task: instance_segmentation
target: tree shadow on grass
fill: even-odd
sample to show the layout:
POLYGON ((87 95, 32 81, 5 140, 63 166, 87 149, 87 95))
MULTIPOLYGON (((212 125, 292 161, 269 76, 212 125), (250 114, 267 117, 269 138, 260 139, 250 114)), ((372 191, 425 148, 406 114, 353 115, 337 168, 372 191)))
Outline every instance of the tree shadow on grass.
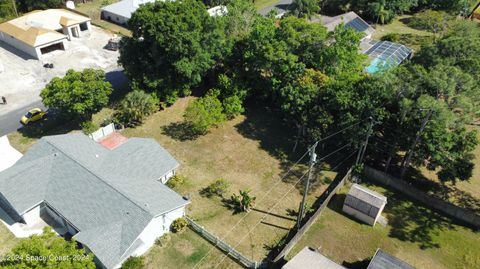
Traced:
POLYGON ((371 260, 372 259, 368 258, 363 260, 353 262, 349 262, 345 261, 342 263, 343 266, 349 269, 363 269, 367 268, 371 260))
MULTIPOLYGON (((235 127, 240 134, 244 137, 252 140, 259 141, 261 149, 263 149, 276 159, 280 160, 282 168, 285 171, 305 152, 306 148, 300 144, 297 148, 296 152, 292 152, 295 140, 295 131, 282 120, 276 112, 264 107, 255 107, 251 105, 246 107, 245 120, 235 125, 235 127)), ((305 162, 309 161, 306 157, 304 161, 305 162)))
POLYGON ((78 122, 64 119, 60 117, 54 118, 47 118, 43 120, 29 124, 17 130, 25 137, 31 138, 38 139, 44 136, 55 135, 63 134, 68 133, 74 130, 79 130, 78 122))
POLYGON ((176 140, 184 142, 185 141, 194 140, 200 136, 199 134, 195 133, 191 130, 191 126, 188 123, 184 122, 174 122, 162 127, 162 134, 166 135, 176 140))

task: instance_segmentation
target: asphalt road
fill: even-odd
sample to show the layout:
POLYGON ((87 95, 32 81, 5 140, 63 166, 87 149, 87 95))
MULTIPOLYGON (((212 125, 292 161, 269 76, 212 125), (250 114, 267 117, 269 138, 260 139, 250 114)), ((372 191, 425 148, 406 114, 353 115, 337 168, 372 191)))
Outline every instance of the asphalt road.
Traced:
MULTIPOLYGON (((22 117, 29 109, 38 107, 44 109, 45 111, 45 107, 40 100, 35 102, 34 102, 23 107, 17 109, 6 114, 2 116, 0 116, 0 136, 2 136, 15 131, 24 126, 20 123, 21 116, 22 117)), ((8 104, 4 105, 0 105, 0 110, 2 106, 8 106, 8 104)))
MULTIPOLYGON (((15 131, 23 127, 23 126, 20 122, 21 117, 29 110, 37 107, 46 110, 46 109, 42 102, 40 101, 33 102, 23 107, 19 108, 4 115, 0 116, 0 137, 7 134, 15 131)), ((106 80, 109 81, 114 89, 120 88, 128 82, 128 81, 124 74, 122 69, 117 69, 106 73, 106 80)), ((0 105, 0 109, 2 109, 2 106, 9 106, 8 105, 0 105)))

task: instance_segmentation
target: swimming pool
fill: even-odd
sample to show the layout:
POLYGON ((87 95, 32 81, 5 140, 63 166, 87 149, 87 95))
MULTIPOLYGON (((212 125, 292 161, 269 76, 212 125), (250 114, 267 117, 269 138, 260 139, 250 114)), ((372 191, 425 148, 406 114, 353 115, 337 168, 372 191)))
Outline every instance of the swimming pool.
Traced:
POLYGON ((372 74, 389 69, 391 66, 392 65, 388 65, 386 61, 380 58, 375 58, 366 69, 366 72, 372 74))

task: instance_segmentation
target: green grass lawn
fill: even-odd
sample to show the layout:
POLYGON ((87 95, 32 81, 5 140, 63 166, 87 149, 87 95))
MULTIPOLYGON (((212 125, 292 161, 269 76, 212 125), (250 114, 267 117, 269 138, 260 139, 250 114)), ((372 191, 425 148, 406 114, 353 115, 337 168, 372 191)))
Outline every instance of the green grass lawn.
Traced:
POLYGON ((88 15, 92 19, 92 23, 98 26, 115 33, 127 36, 131 36, 131 32, 127 29, 123 27, 113 23, 100 19, 101 11, 101 7, 105 5, 111 4, 116 2, 119 0, 111 0, 107 1, 103 0, 92 0, 85 3, 78 3, 76 7, 78 11, 88 15))
POLYGON ((254 0, 254 4, 258 11, 259 10, 275 4, 280 1, 278 0, 254 0))
MULTIPOLYGON (((297 210, 302 195, 295 187, 284 199, 278 200, 292 188, 292 183, 279 182, 279 176, 285 171, 279 156, 279 150, 289 151, 293 145, 285 128, 271 113, 263 110, 246 112, 246 116, 240 116, 219 126, 208 134, 192 140, 182 136, 183 112, 192 98, 183 98, 171 107, 148 118, 142 126, 125 130, 123 134, 130 137, 152 137, 168 150, 181 164, 178 173, 188 178, 188 182, 179 188, 179 192, 190 197, 192 201, 187 213, 214 234, 222 238, 226 236, 225 241, 233 246, 239 244, 237 249, 250 258, 259 261, 263 259, 269 251, 288 231, 295 223, 295 217, 289 216, 288 212, 297 210), (232 193, 237 193, 241 189, 251 189, 251 193, 257 197, 255 208, 231 233, 230 230, 238 221, 244 217, 245 213, 235 214, 227 208, 222 199, 202 197, 199 192, 215 180, 220 178, 226 179, 230 184, 229 192, 224 197, 229 198, 232 193), (252 233, 245 237, 255 224, 273 207, 272 214, 267 216, 252 233), (264 195, 272 188, 270 195, 264 195)), ((309 198, 310 205, 326 185, 322 185, 309 198)), ((332 179, 336 173, 326 173, 332 179)))
MULTIPOLYGON (((198 268, 212 268, 216 265, 212 262, 223 257, 223 253, 219 250, 215 248, 212 249, 209 243, 193 231, 189 229, 179 234, 172 234, 169 241, 167 242, 165 246, 153 246, 145 256, 145 269, 171 268, 186 269, 193 268, 205 254, 212 250, 208 260, 204 263, 202 262, 198 268)), ((243 267, 228 258, 217 268, 222 269, 230 268, 234 269, 243 267)))
POLYGON ((0 223, 0 261, 2 256, 9 252, 12 247, 21 240, 17 238, 7 229, 3 223, 0 223))
POLYGON ((343 189, 332 201, 322 215, 294 248, 287 258, 290 258, 306 246, 319 248, 320 252, 337 262, 349 268, 362 268, 374 254, 376 249, 380 248, 418 268, 435 269, 476 268, 480 263, 480 233, 456 224, 447 218, 434 212, 423 206, 413 202, 402 196, 380 187, 366 184, 368 187, 386 195, 388 199, 383 215, 388 219, 389 224, 385 227, 379 224, 372 227, 359 222, 342 213, 341 208, 348 188, 343 189))
POLYGON ((408 19, 412 17, 411 15, 403 15, 395 18, 391 23, 383 25, 379 24, 374 25, 375 31, 372 37, 374 39, 380 40, 384 36, 390 33, 397 33, 400 35, 400 39, 398 42, 410 47, 417 51, 419 50, 422 43, 425 42, 432 42, 433 34, 427 31, 419 30, 410 27, 405 23, 408 19))

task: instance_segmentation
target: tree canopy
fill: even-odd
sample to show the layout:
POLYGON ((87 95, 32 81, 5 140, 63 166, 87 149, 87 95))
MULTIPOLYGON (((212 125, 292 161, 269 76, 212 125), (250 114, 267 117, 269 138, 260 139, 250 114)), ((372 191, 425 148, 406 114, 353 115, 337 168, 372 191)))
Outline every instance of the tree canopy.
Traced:
POLYGON ((187 0, 183 1, 158 1, 154 3, 149 3, 140 6, 129 21, 129 28, 132 32, 132 37, 122 38, 119 61, 125 69, 125 72, 135 86, 151 91, 156 91, 161 99, 169 104, 173 103, 178 95, 188 95, 193 87, 198 86, 202 81, 204 75, 213 68, 217 61, 223 54, 225 43, 224 33, 214 17, 209 16, 203 3, 195 0, 187 0))
POLYGON ((40 93, 44 105, 50 108, 54 108, 59 109, 62 114, 79 119, 89 119, 93 113, 97 112, 107 104, 112 90, 111 84, 105 80, 105 74, 103 70, 87 69, 79 72, 69 69, 63 78, 57 77, 53 78, 40 93))
POLYGON ((7 269, 19 268, 30 269, 43 269, 56 268, 65 269, 69 268, 82 269, 96 269, 92 253, 86 254, 84 249, 77 248, 77 243, 74 239, 67 241, 63 238, 58 236, 52 231, 50 227, 45 227, 42 235, 34 235, 26 239, 22 239, 0 262, 0 267, 7 269))

